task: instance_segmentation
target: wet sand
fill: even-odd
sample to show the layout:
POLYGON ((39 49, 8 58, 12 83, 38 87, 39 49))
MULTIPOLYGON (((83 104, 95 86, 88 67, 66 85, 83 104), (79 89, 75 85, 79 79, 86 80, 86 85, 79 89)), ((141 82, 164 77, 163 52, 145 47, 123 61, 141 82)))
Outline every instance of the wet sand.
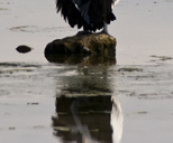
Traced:
MULTIPOLYGON (((44 143, 49 142, 68 143, 74 141, 81 142, 81 138, 89 142, 93 141, 102 143, 105 142, 118 142, 125 143, 129 142, 138 143, 151 143, 155 142, 160 143, 172 143, 173 139, 173 113, 172 109, 173 95, 173 59, 172 50, 173 44, 172 40, 173 36, 173 18, 171 15, 173 8, 173 1, 163 0, 158 0, 154 1, 144 0, 130 2, 127 0, 121 0, 114 11, 118 19, 110 25, 109 30, 111 35, 117 38, 117 42, 116 53, 117 65, 107 66, 88 66, 64 65, 49 63, 44 56, 44 49, 49 42, 55 39, 60 38, 77 33, 78 29, 71 29, 56 12, 54 1, 38 0, 25 1, 0 0, 0 17, 1 21, 0 32, 1 34, 0 47, 0 142, 7 143, 40 142, 44 143), (75 115, 69 106, 70 115, 67 111, 62 114, 58 109, 59 104, 56 104, 57 99, 63 94, 67 96, 76 96, 72 98, 75 102, 86 103, 77 107, 80 112, 75 115), (103 105, 110 105, 110 107, 104 109, 98 102, 92 102, 92 109, 87 107, 87 102, 83 99, 78 101, 78 96, 82 96, 87 97, 100 95, 97 100, 101 100, 103 96, 110 97, 112 101, 105 101, 103 105), (30 46, 33 50, 25 54, 21 54, 16 51, 16 47, 23 44, 30 46), (97 120, 101 116, 108 127, 102 126, 100 121, 98 126, 93 126, 93 122, 87 122, 93 119, 97 120), (98 134, 105 134, 102 139, 100 139, 98 134), (86 122, 83 118, 88 119, 86 122), (107 132, 104 133, 104 128, 107 132), (86 113, 84 114, 84 108, 86 113)), ((73 105, 67 97, 69 103, 73 105)))

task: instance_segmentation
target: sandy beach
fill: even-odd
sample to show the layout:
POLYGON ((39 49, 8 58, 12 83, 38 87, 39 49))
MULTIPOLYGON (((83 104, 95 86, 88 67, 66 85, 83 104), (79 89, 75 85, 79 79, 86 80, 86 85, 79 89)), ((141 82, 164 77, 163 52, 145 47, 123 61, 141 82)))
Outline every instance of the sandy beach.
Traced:
POLYGON ((0 87, 0 142, 5 143, 21 143, 40 142, 45 143, 49 142, 54 143, 80 143, 85 142, 92 143, 151 143, 155 142, 160 143, 173 143, 173 137, 173 57, 173 0, 135 0, 131 1, 125 0, 121 0, 113 10, 117 18, 108 28, 110 34, 117 39, 116 54, 117 65, 107 66, 91 66, 63 65, 48 62, 44 55, 44 50, 47 44, 56 39, 73 35, 79 31, 77 28, 72 29, 63 19, 60 14, 56 13, 55 1, 41 0, 34 1, 10 0, 0 0, 0 87), (27 45, 33 49, 29 52, 23 55, 15 50, 20 45, 27 45), (64 108, 63 102, 68 103, 64 108), (82 112, 75 113, 77 109, 82 112), (61 95, 67 95, 67 97, 61 97, 61 95))

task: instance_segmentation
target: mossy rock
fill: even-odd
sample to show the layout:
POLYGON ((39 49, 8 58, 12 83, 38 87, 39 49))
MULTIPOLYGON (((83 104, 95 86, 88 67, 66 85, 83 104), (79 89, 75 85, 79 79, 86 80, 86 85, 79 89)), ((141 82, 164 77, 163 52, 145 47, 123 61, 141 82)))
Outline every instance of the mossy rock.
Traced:
MULTIPOLYGON (((89 33, 85 34, 78 34, 73 36, 55 40, 47 44, 46 48, 45 49, 45 57, 46 57, 48 61, 53 62, 62 63, 68 60, 65 59, 69 59, 69 57, 73 57, 71 59, 77 63, 81 63, 85 57, 90 57, 90 63, 99 63, 97 62, 93 62, 93 59, 95 59, 100 62, 104 62, 104 61, 108 62, 108 61, 112 63, 116 63, 115 57, 116 53, 116 39, 113 37, 107 34, 103 33, 98 33, 94 34, 89 33)), ((73 63, 74 63, 75 62, 70 62, 68 61, 68 64, 73 63)))

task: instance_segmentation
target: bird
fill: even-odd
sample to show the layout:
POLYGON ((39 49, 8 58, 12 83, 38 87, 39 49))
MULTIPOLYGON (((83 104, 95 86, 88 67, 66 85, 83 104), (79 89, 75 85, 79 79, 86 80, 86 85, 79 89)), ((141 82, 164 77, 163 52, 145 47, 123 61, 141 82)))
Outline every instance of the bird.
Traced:
POLYGON ((108 33, 108 30, 107 25, 111 23, 112 21, 116 20, 116 17, 113 12, 113 5, 115 5, 120 1, 118 0, 56 0, 56 3, 57 13, 61 13, 61 14, 66 22, 67 21, 72 28, 73 28, 76 26, 78 29, 83 28, 83 31, 96 32, 94 31, 101 30, 101 28, 103 32, 108 33))

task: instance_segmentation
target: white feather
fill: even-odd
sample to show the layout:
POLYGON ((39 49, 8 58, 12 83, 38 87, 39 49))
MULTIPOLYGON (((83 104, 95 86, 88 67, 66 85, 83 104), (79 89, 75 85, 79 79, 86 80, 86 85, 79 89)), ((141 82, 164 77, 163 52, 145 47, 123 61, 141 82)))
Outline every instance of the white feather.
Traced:
POLYGON ((113 0, 112 7, 112 9, 117 5, 120 0, 113 0))
POLYGON ((121 0, 113 0, 113 5, 115 5, 121 0))

